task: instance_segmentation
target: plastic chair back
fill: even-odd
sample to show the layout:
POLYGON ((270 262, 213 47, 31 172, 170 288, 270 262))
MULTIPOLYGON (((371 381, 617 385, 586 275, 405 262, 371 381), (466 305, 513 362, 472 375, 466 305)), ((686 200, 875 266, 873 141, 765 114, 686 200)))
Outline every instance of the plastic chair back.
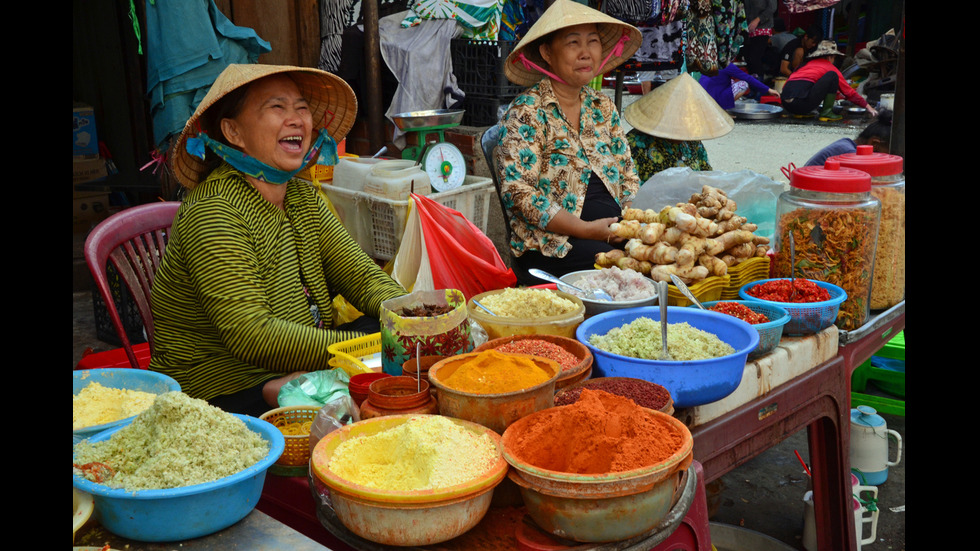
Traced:
MULTIPOLYGON (((495 162, 494 151, 499 141, 501 126, 496 124, 485 131, 481 139, 481 146, 497 193, 497 197, 503 214, 504 225, 508 242, 508 249, 512 236, 512 232, 509 222, 510 216, 502 198, 501 191, 501 184, 499 178, 499 173, 495 162)), ((532 277, 519 267, 511 253, 510 260, 511 258, 510 266, 518 278, 518 282, 526 281, 532 277)))
POLYGON ((176 202, 160 202, 129 208, 108 218, 95 227, 86 239, 84 250, 86 261, 98 289, 104 301, 115 330, 121 341, 133 368, 141 368, 124 327, 115 302, 108 278, 107 266, 110 261, 133 298, 145 329, 151 353, 153 349, 153 323, 150 305, 150 294, 155 273, 161 262, 169 235, 169 231, 180 203, 176 202))

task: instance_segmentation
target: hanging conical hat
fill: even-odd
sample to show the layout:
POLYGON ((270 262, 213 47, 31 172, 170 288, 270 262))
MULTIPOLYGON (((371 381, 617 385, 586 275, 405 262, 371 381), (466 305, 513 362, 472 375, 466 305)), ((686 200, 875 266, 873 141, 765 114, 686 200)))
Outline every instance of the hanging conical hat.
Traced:
POLYGON ((535 69, 525 67, 520 61, 518 57, 522 51, 526 58, 541 67, 548 68, 548 64, 542 58, 534 42, 558 30, 577 25, 589 23, 597 24, 603 50, 603 60, 612 51, 625 32, 629 39, 624 45, 621 54, 612 56, 606 64, 600 68, 600 74, 613 70, 631 57, 641 45, 642 39, 640 31, 633 26, 572 0, 556 0, 543 14, 511 52, 505 63, 505 74, 510 81, 523 86, 530 86, 540 81, 544 75, 535 69))
POLYGON ((640 131, 653 136, 676 140, 704 140, 724 136, 734 128, 734 121, 694 78, 687 73, 681 74, 646 94, 624 109, 623 116, 629 124, 640 131))
POLYGON ((326 71, 304 67, 251 64, 230 64, 218 76, 192 116, 188 120, 181 134, 172 149, 171 165, 180 182, 187 188, 194 188, 205 176, 206 162, 186 151, 187 138, 198 136, 200 117, 222 98, 236 89, 268 76, 285 73, 295 82, 300 93, 307 101, 313 118, 315 131, 325 126, 329 135, 338 142, 344 138, 354 123, 357 113, 357 101, 351 88, 343 79, 326 71))

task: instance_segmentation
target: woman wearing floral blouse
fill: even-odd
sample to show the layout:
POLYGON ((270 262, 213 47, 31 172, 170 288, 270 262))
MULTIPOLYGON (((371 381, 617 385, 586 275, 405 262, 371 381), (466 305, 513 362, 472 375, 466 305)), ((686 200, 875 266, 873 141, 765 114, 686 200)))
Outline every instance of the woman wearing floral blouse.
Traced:
POLYGON ((539 19, 508 57, 504 70, 511 81, 531 87, 515 99, 501 122, 500 142, 496 150, 496 164, 500 174, 501 198, 507 210, 511 236, 510 246, 521 285, 541 282, 525 274, 528 268, 537 267, 557 275, 593 267, 595 254, 610 250, 621 242, 609 229, 638 190, 639 183, 616 106, 607 97, 587 85, 597 75, 609 71, 628 59, 641 43, 638 29, 570 0, 557 0, 539 19))

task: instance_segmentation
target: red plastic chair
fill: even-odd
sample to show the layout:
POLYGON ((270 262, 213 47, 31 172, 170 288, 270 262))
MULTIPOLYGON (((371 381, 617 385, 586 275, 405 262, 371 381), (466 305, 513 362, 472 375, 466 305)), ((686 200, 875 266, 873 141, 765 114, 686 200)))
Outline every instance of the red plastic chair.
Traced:
POLYGON ((142 367, 128 337, 116 307, 107 276, 107 263, 111 262, 132 296, 144 326, 151 353, 153 349, 153 322, 150 307, 150 294, 155 273, 162 258, 179 202, 159 202, 130 208, 113 215, 96 226, 86 239, 84 250, 86 261, 108 311, 114 328, 122 343, 132 368, 142 367))

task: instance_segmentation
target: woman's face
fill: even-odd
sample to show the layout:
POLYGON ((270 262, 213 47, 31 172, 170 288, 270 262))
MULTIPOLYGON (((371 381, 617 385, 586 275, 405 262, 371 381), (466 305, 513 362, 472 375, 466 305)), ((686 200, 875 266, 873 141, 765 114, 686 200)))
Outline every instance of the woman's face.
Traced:
POLYGON ((602 59, 602 46, 597 24, 582 24, 576 26, 563 29, 557 32, 550 42, 540 46, 539 51, 543 59, 549 64, 551 71, 567 83, 575 87, 580 87, 586 85, 595 77, 602 59))
POLYGON ((286 75, 276 75, 252 83, 246 93, 240 110, 235 117, 222 119, 221 127, 226 139, 245 153, 270 166, 285 171, 292 171, 302 168, 304 156, 311 146, 311 138, 313 125, 312 114, 306 99, 302 97, 295 83, 286 75))

